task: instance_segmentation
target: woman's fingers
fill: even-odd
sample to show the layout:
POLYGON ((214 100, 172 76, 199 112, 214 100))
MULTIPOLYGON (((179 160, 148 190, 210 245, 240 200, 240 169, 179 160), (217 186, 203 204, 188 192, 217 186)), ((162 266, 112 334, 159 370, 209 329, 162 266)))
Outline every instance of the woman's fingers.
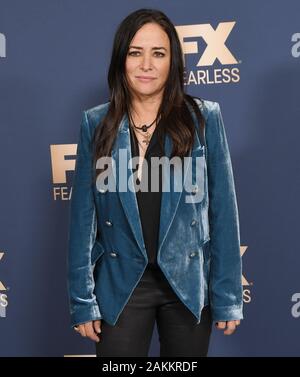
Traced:
POLYGON ((97 334, 101 333, 101 321, 99 320, 95 320, 97 321, 93 321, 93 323, 94 329, 97 334))
POLYGON ((226 335, 230 335, 236 330, 236 326, 240 325, 240 320, 234 320, 232 321, 224 321, 216 322, 216 327, 221 330, 225 330, 224 333, 226 335))
POLYGON ((101 332, 100 321, 91 321, 86 323, 78 325, 75 329, 81 336, 90 338, 90 339, 94 341, 99 342, 100 340, 99 336, 97 334, 101 332))
POLYGON ((94 329, 93 322, 91 321, 84 324, 85 328, 85 332, 87 337, 88 337, 92 340, 98 342, 100 341, 100 339, 96 333, 94 329))
POLYGON ((226 327, 226 322, 221 322, 223 321, 219 322, 216 322, 216 327, 219 329, 225 329, 226 327))
POLYGON ((225 331, 224 332, 225 335, 230 335, 235 331, 236 327, 235 321, 227 321, 227 327, 225 331))
POLYGON ((86 337, 85 327, 84 324, 81 324, 77 326, 79 332, 81 336, 86 337))

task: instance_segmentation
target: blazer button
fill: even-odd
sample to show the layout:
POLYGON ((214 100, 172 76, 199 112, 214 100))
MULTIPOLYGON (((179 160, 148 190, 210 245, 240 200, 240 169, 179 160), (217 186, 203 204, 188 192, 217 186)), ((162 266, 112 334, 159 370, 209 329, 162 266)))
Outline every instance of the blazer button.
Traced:
POLYGON ((189 256, 191 258, 195 257, 198 253, 196 250, 195 252, 191 252, 189 256))
POLYGON ((105 224, 108 226, 112 226, 113 225, 111 221, 107 220, 106 219, 105 224))
POLYGON ((110 255, 112 257, 117 257, 117 253, 113 252, 111 252, 110 255))
POLYGON ((192 194, 196 194, 198 191, 199 190, 198 185, 194 185, 196 186, 192 189, 192 194))
POLYGON ((197 220, 194 219, 192 220, 190 225, 193 226, 195 226, 197 224, 197 220))

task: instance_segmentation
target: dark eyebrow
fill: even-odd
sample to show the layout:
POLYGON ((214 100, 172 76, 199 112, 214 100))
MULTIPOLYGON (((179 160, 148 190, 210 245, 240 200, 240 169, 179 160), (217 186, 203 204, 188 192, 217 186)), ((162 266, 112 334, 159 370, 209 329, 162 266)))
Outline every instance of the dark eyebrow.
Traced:
MULTIPOLYGON (((152 50, 157 50, 164 49, 166 51, 168 50, 164 47, 153 47, 152 50)), ((143 48, 139 46, 129 46, 129 48, 134 48, 140 50, 144 49, 143 48)))

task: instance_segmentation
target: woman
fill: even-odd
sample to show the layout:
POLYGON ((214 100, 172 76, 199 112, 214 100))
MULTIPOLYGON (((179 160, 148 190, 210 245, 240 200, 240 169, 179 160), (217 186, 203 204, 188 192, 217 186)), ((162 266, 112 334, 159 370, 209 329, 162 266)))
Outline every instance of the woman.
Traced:
POLYGON ((241 266, 238 213, 231 162, 219 103, 195 98, 184 93, 182 50, 174 26, 162 11, 141 9, 127 16, 120 25, 115 36, 108 78, 111 95, 110 101, 83 112, 71 201, 68 264, 68 280, 72 325, 78 333, 95 341, 97 356, 147 356, 155 322, 158 329, 160 344, 160 356, 206 356, 213 322, 226 334, 232 334, 242 318, 242 299, 241 266), (156 165, 157 159, 163 160, 166 164, 156 165))

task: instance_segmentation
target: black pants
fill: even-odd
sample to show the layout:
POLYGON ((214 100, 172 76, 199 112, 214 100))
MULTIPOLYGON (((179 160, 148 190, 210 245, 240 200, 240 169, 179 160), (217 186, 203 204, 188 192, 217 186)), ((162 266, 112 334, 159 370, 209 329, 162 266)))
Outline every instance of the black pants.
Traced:
POLYGON ((111 326, 103 320, 101 320, 101 327, 100 342, 96 343, 96 351, 97 357, 120 357, 124 356, 133 357, 140 357, 147 356, 151 342, 155 321, 157 321, 157 326, 160 344, 160 357, 199 357, 207 355, 212 325, 211 315, 209 306, 204 307, 202 311, 201 321, 197 325, 197 319, 187 307, 183 304, 175 293, 161 270, 152 269, 147 267, 142 277, 120 315, 115 326, 111 326))

